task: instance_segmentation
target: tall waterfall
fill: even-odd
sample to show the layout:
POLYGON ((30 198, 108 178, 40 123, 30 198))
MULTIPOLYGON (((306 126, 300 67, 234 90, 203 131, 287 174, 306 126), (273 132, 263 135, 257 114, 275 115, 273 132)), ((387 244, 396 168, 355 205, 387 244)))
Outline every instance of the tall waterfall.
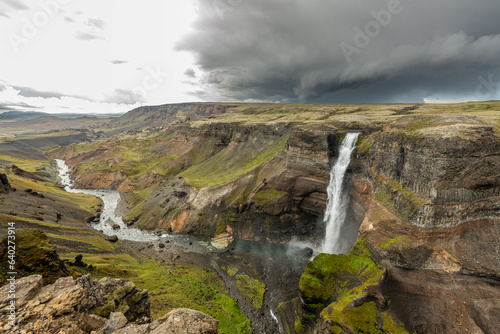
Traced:
POLYGON ((344 139, 339 149, 339 154, 337 162, 333 166, 330 173, 330 182, 327 190, 328 198, 324 221, 326 224, 326 232, 321 251, 325 253, 337 254, 341 252, 342 248, 340 244, 340 232, 345 220, 348 203, 348 195, 344 190, 343 183, 345 174, 351 159, 351 154, 356 146, 359 134, 357 133, 348 133, 344 139))

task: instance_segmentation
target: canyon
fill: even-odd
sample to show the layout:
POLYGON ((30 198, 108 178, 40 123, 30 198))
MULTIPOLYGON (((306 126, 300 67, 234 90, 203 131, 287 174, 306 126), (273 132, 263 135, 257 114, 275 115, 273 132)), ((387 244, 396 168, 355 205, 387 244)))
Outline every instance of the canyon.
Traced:
MULTIPOLYGON (((285 333, 498 333, 500 312, 500 103, 441 105, 309 105, 196 103, 137 108, 121 117, 90 125, 79 131, 79 143, 55 140, 44 148, 49 159, 63 159, 69 167, 75 187, 85 189, 113 189, 121 194, 125 224, 151 233, 186 236, 214 245, 222 240, 231 245, 223 251, 204 255, 204 263, 230 288, 228 293, 250 320, 253 332, 270 333, 279 330, 285 333), (338 160, 342 141, 351 133, 360 134, 341 184, 348 203, 336 254, 320 254, 325 234, 324 216, 327 207, 331 168, 338 160), (300 245, 301 260, 291 265, 285 258, 269 263, 263 250, 260 260, 249 260, 238 242, 244 245, 267 245, 285 250, 292 245, 300 245), (268 266, 291 271, 280 289, 269 276, 268 266)), ((16 196, 2 179, 5 204, 16 196)), ((157 243, 149 255, 163 261, 157 243)), ((45 173, 53 176, 55 165, 47 162, 45 173)), ((129 245, 132 253, 144 246, 129 245)), ((14 172, 6 169, 6 178, 13 178, 14 172)), ((14 216, 7 211, 1 222, 14 216)), ((99 213, 96 206, 87 215, 99 213)), ((184 255, 191 261, 196 256, 184 255)))

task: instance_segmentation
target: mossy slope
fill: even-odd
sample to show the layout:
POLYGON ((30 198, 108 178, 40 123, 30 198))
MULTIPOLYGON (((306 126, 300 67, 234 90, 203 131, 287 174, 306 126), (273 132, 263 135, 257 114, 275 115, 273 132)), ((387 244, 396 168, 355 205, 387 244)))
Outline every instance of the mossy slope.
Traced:
POLYGON ((296 333, 304 333, 321 324, 325 324, 334 333, 371 333, 375 334, 390 333, 407 333, 402 325, 394 326, 394 320, 387 312, 387 305, 385 300, 379 292, 378 286, 386 270, 373 260, 373 255, 367 245, 365 237, 361 237, 349 253, 336 255, 324 254, 317 255, 314 260, 307 264, 305 271, 300 280, 301 299, 303 303, 296 313, 293 324, 288 324, 288 328, 293 328, 296 333))
POLYGON ((33 230, 14 230, 15 233, 10 234, 11 238, 5 237, 0 244, 0 270, 1 276, 0 281, 5 282, 5 278, 8 277, 7 272, 12 271, 17 272, 17 277, 24 277, 35 274, 39 274, 43 276, 44 284, 53 284, 58 278, 70 275, 70 271, 56 253, 55 248, 51 243, 48 237, 39 229, 33 230), (10 266, 9 263, 13 264, 14 270, 9 270, 10 266), (12 253, 13 257, 9 257, 12 253))

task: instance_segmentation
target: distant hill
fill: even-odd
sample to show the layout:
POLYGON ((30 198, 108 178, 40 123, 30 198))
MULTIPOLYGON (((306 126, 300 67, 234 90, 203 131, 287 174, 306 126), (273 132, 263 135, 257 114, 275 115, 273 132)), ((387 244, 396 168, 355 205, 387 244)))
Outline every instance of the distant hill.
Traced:
POLYGON ((30 119, 48 116, 51 116, 61 118, 70 118, 89 117, 104 118, 119 117, 123 114, 90 114, 92 113, 84 114, 76 114, 72 113, 60 114, 39 112, 25 111, 27 112, 19 111, 8 111, 0 114, 0 120, 5 120, 19 118, 23 118, 30 119))

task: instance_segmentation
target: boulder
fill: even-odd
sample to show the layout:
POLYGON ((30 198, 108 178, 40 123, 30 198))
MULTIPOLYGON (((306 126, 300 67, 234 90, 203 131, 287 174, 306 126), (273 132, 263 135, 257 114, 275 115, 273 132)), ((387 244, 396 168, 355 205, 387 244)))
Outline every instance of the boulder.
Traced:
MULTIPOLYGON (((25 305, 27 301, 33 298, 40 290, 42 286, 43 279, 41 275, 31 275, 33 276, 25 277, 15 281, 16 301, 17 307, 21 307, 25 305)), ((8 284, 0 288, 0 307, 2 314, 4 308, 9 305, 10 301, 8 297, 11 286, 12 285, 8 284)))
POLYGON ((5 193, 11 190, 11 186, 9 182, 6 174, 2 173, 0 173, 0 193, 5 193))
POLYGON ((105 240, 112 242, 116 242, 118 241, 118 237, 115 235, 111 235, 113 236, 105 236, 105 240))
POLYGON ((173 310, 159 320, 161 324, 152 331, 151 334, 161 334, 165 333, 178 334, 216 334, 218 329, 218 321, 211 317, 201 312, 183 308, 173 310))
POLYGON ((110 316, 109 320, 104 331, 105 334, 109 334, 113 333, 122 328, 126 326, 128 322, 126 317, 125 317, 123 313, 119 312, 112 312, 110 316))

